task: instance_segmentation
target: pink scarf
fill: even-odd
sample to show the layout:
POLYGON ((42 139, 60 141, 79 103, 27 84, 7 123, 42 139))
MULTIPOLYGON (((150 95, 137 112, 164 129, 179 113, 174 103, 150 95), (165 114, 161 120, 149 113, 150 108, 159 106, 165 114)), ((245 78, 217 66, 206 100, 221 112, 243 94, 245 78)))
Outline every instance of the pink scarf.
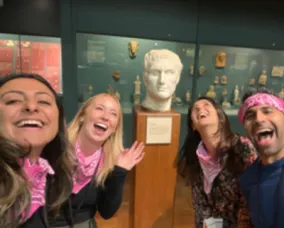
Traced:
POLYGON ((93 176, 98 174, 102 167, 103 163, 103 152, 102 147, 100 148, 96 151, 90 156, 86 157, 82 151, 81 150, 79 143, 77 142, 75 146, 75 151, 78 161, 78 167, 76 171, 76 173, 73 177, 73 182, 74 186, 72 192, 72 193, 76 194, 83 188, 91 181, 93 176), (96 169, 98 165, 98 169, 96 171, 96 169), (97 171, 96 173, 94 172, 97 171))
MULTIPOLYGON (((54 171, 48 162, 48 161, 42 158, 39 158, 37 162, 33 164, 29 158, 25 158, 24 161, 24 170, 27 176, 27 177, 31 184, 30 186, 31 198, 31 208, 26 218, 30 218, 36 210, 40 207, 45 205, 45 192, 46 178, 47 174, 53 175, 54 171)), ((25 216, 25 214, 22 215, 25 216)))
POLYGON ((249 108, 260 105, 265 105, 263 104, 269 105, 279 110, 279 111, 284 113, 284 102, 282 99, 275 96, 271 94, 262 93, 258 93, 254 95, 247 98, 240 108, 238 113, 238 117, 241 123, 244 123, 244 118, 246 113, 249 108))
POLYGON ((219 161, 216 161, 211 158, 208 154, 202 142, 200 142, 196 151, 197 156, 199 160, 203 173, 204 179, 203 177, 203 182, 204 190, 207 195, 211 192, 213 182, 216 177, 220 172, 222 170, 222 166, 221 166, 219 161))

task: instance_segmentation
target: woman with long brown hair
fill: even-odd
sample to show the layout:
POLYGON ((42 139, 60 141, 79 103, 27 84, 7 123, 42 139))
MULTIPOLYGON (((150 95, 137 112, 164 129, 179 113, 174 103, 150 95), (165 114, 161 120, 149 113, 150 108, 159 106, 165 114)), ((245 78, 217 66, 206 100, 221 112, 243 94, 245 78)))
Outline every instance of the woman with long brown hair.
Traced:
MULTIPOLYGON (((56 212, 62 203, 66 201, 71 193, 73 185, 72 175, 76 165, 75 158, 72 150, 69 150, 65 135, 64 116, 62 105, 56 93, 49 83, 39 75, 27 74, 22 74, 8 75, 0 80, 0 133, 8 139, 23 148, 26 156, 24 158, 14 154, 14 163, 8 162, 11 157, 2 157, 1 169, 8 169, 11 175, 15 179, 9 180, 5 179, 1 179, 0 186, 1 192, 8 192, 12 182, 15 185, 24 183, 28 186, 29 194, 25 191, 18 200, 19 205, 26 205, 27 207, 21 211, 21 216, 25 219, 20 219, 21 227, 37 228, 48 227, 47 214, 56 212), (19 166, 13 164, 18 162, 23 172, 20 172, 19 166), (25 203, 29 201, 30 207, 25 203)), ((13 216, 19 216, 14 214, 13 205, 11 205, 12 210, 6 212, 13 216)), ((11 197, 11 201, 17 202, 17 194, 11 197)))
POLYGON ((182 155, 179 164, 179 169, 181 173, 186 180, 192 187, 192 197, 195 214, 195 228, 201 228, 206 227, 207 221, 213 221, 224 224, 221 227, 228 228, 240 227, 245 228, 252 227, 248 210, 245 200, 241 193, 239 185, 239 176, 256 158, 255 150, 249 140, 235 133, 231 130, 229 121, 223 110, 213 99, 206 97, 200 97, 193 105, 189 107, 187 118, 188 118, 188 130, 186 139, 182 148, 182 155))

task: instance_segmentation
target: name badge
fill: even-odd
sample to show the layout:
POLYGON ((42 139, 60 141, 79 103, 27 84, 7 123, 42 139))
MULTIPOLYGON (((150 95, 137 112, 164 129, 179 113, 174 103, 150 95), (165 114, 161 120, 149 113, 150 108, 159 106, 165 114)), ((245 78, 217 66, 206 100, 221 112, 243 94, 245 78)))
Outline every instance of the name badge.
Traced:
POLYGON ((223 219, 221 218, 215 218, 211 217, 209 218, 204 220, 203 227, 204 228, 223 228, 223 219))

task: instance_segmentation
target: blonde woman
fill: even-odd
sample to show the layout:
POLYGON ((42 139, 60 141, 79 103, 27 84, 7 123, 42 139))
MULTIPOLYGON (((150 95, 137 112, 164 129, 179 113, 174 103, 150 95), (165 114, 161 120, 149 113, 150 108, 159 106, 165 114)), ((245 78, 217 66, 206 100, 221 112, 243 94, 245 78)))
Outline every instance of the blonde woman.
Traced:
POLYGON ((60 216, 50 222, 51 227, 61 227, 92 228, 97 227, 94 218, 97 210, 103 218, 107 219, 113 216, 120 206, 122 199, 123 188, 127 172, 143 159, 144 153, 144 147, 143 143, 134 142, 130 149, 124 149, 122 141, 123 135, 123 130, 122 113, 120 105, 116 98, 108 94, 103 93, 95 96, 86 101, 68 127, 69 140, 73 144, 78 161, 78 167, 74 177, 74 187, 69 201, 62 208, 60 216))

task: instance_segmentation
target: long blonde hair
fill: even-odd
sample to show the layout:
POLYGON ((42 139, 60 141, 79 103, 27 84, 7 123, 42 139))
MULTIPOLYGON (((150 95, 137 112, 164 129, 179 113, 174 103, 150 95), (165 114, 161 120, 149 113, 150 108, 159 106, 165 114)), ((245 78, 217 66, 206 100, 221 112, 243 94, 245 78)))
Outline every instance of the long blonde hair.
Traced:
POLYGON ((102 168, 99 172, 99 174, 95 177, 97 185, 103 186, 106 178, 109 174, 114 168, 117 157, 120 152, 124 150, 123 145, 123 116, 120 104, 116 97, 106 93, 100 93, 90 98, 81 106, 74 119, 70 123, 67 131, 69 140, 73 146, 75 144, 79 133, 84 122, 84 118, 87 110, 97 97, 102 96, 107 96, 111 97, 116 101, 119 106, 119 110, 118 123, 115 132, 107 139, 103 145, 104 160, 102 168))

